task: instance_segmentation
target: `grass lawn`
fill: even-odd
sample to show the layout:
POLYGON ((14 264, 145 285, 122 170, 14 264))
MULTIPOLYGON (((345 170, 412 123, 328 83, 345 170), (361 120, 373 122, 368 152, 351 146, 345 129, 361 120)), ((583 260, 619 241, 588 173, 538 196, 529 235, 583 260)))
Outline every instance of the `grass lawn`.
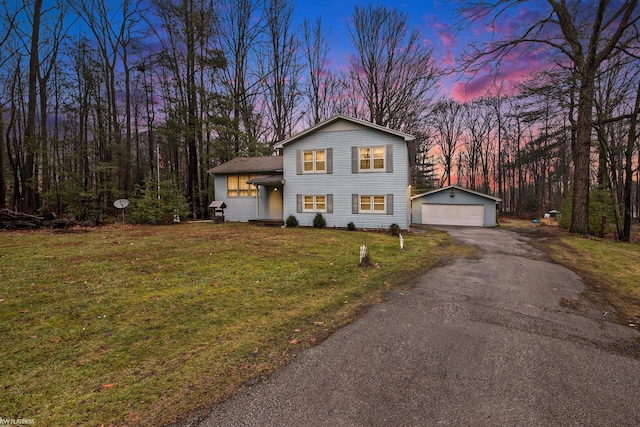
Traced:
POLYGON ((605 303, 613 307, 620 320, 640 328, 640 245, 636 243, 615 242, 610 240, 564 234, 558 237, 545 241, 539 246, 548 252, 554 261, 566 266, 581 276, 593 292, 605 303))
POLYGON ((197 223, 166 227, 110 227, 79 233, 55 233, 51 231, 0 233, 0 417, 7 419, 34 419, 36 425, 163 425, 203 411, 212 404, 227 397, 248 381, 283 365, 300 351, 321 341, 333 331, 359 316, 365 308, 382 299, 385 290, 409 283, 413 276, 431 267, 470 253, 443 233, 435 231, 405 235, 405 250, 399 249, 399 239, 388 234, 331 230, 263 228, 240 224, 197 223), (368 245, 374 267, 359 266, 359 246, 368 245))

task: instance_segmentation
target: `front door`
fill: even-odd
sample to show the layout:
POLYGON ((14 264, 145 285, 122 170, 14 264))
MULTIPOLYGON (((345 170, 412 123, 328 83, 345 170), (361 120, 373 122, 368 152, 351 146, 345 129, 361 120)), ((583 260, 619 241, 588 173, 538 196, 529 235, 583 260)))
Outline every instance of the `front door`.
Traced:
POLYGON ((282 188, 274 187, 269 188, 269 219, 274 220, 283 220, 283 205, 282 188))

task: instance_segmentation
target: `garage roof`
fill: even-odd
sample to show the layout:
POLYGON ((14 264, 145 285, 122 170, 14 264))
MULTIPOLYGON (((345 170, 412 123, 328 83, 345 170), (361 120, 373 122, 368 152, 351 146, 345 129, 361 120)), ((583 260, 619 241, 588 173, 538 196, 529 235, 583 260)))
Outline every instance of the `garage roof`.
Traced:
POLYGON ((452 185, 448 186, 438 189, 432 190, 428 192, 422 193, 411 197, 411 201, 412 200, 433 194, 441 192, 452 191, 460 191, 464 192, 485 198, 497 202, 503 201, 500 198, 470 190, 456 185, 452 185))

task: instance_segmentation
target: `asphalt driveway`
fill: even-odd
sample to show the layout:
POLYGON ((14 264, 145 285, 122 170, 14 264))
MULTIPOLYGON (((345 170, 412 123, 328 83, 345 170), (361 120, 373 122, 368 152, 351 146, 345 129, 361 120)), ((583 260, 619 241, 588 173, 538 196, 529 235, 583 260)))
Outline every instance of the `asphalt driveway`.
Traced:
POLYGON ((322 344, 303 353, 288 366, 215 408, 201 426, 603 426, 640 426, 640 335, 633 329, 610 322, 606 308, 597 307, 582 295, 584 286, 580 278, 565 268, 545 261, 541 254, 528 245, 525 237, 505 230, 470 228, 449 228, 448 232, 455 238, 481 248, 484 255, 478 259, 465 259, 435 270, 424 276, 415 289, 391 293, 387 302, 375 306, 362 318, 334 334, 322 344))

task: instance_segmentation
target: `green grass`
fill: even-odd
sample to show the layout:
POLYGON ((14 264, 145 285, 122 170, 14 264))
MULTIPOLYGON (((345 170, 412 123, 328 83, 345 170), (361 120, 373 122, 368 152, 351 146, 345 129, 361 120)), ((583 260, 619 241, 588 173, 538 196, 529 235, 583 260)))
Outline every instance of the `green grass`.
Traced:
POLYGON ((0 409, 0 418, 34 418, 37 425, 162 425, 196 414, 238 390, 244 383, 280 367, 301 350, 315 344, 362 313, 366 307, 382 299, 386 290, 409 283, 411 278, 429 268, 468 253, 445 234, 434 231, 405 235, 406 250, 400 250, 398 238, 384 233, 347 232, 335 230, 262 228, 238 224, 215 225, 203 223, 166 227, 114 227, 73 234, 42 232, 0 233, 0 409), (369 245, 373 267, 358 265, 359 245, 369 245))
POLYGON ((580 275, 596 294, 607 304, 616 309, 621 321, 637 324, 640 320, 640 245, 633 243, 616 242, 606 239, 588 238, 567 234, 563 234, 538 244, 539 247, 547 251, 555 261, 568 267, 580 275))

